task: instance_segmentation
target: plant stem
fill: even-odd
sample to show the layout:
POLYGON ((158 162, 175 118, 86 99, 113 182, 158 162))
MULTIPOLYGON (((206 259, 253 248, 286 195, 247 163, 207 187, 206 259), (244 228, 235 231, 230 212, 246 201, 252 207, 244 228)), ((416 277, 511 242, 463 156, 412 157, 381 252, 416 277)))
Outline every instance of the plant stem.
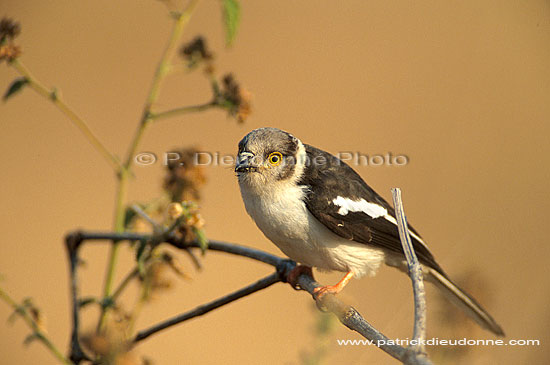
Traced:
POLYGON ((162 229, 158 223, 156 222, 139 207, 139 205, 135 204, 131 206, 132 210, 143 219, 148 222, 151 226, 153 232, 160 232, 162 229))
POLYGON ((40 328, 36 322, 31 316, 26 309, 21 310, 21 306, 14 300, 0 287, 0 299, 4 300, 7 304, 11 306, 24 320, 31 329, 36 337, 38 339, 46 346, 59 361, 60 363, 67 364, 72 364, 61 352, 55 345, 40 328))
POLYGON ((89 142, 102 156, 111 166, 116 172, 119 172, 121 168, 121 164, 117 157, 116 157, 109 151, 92 131, 84 120, 70 107, 69 107, 55 89, 49 89, 34 77, 31 73, 18 59, 14 59, 10 63, 28 82, 29 86, 40 95, 49 100, 64 114, 69 118, 73 125, 77 127, 89 142))
POLYGON ((177 108, 166 111, 153 114, 150 117, 155 120, 159 120, 172 117, 179 115, 182 115, 194 112, 198 112, 206 110, 218 106, 216 102, 210 102, 203 104, 188 106, 177 108))
POLYGON ((139 270, 136 268, 127 274, 127 275, 113 292, 112 296, 112 300, 115 301, 122 293, 132 280, 138 276, 139 270))
POLYGON ((129 316, 127 328, 127 334, 131 337, 134 331, 136 322, 138 317, 142 310, 146 302, 146 293, 149 289, 145 287, 149 284, 143 283, 143 284, 140 290, 139 295, 135 304, 129 316))
POLYGON ((152 120, 151 115, 151 110, 158 97, 162 82, 169 69, 170 61, 175 51, 177 42, 180 38, 184 28, 188 22, 193 12, 200 0, 192 0, 186 9, 181 13, 175 16, 175 22, 169 39, 160 61, 157 67, 142 115, 142 118, 138 127, 137 131, 128 151, 126 161, 124 165, 129 170, 133 162, 133 158, 136 152, 145 130, 152 120))
MULTIPOLYGON (((127 193, 129 172, 124 166, 119 175, 118 190, 117 189, 115 208, 115 221, 114 226, 115 232, 124 232, 125 204, 127 193)), ((107 271, 104 284, 103 297, 106 298, 110 296, 112 289, 120 245, 118 241, 114 240, 111 247, 107 271)), ((97 327, 98 332, 104 328, 107 317, 107 308, 102 307, 99 321, 97 327)))
MULTIPOLYGON (((136 133, 132 141, 128 150, 125 162, 120 171, 116 201, 114 230, 119 233, 124 231, 125 205, 128 187, 128 181, 135 154, 145 131, 151 120, 151 110, 153 105, 157 100, 162 82, 169 68, 170 61, 175 51, 177 42, 180 38, 184 28, 200 0, 192 0, 185 10, 181 13, 173 15, 175 20, 169 40, 157 67, 153 80, 136 133)), ((111 292, 118 259, 119 245, 116 241, 111 248, 110 257, 107 270, 103 293, 104 297, 109 297, 111 292)), ((102 330, 106 322, 107 308, 103 308, 100 317, 98 325, 98 331, 102 330)))

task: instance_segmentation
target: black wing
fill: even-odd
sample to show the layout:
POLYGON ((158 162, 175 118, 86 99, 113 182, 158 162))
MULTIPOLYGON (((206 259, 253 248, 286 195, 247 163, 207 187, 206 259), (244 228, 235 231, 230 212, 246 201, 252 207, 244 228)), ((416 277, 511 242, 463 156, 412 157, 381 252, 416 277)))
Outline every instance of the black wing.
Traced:
MULTIPOLYGON (((338 213, 340 207, 334 204, 333 200, 339 196, 356 201, 363 199, 371 203, 375 203, 387 209, 389 215, 395 218, 394 208, 365 183, 361 177, 350 167, 335 156, 306 144, 307 160, 305 171, 299 184, 307 186, 306 205, 309 211, 323 224, 333 232, 341 237, 361 243, 377 246, 404 255, 399 236, 397 225, 383 217, 374 218, 362 212, 349 212, 344 215, 338 213)), ((429 266, 444 274, 441 268, 436 262, 432 254, 422 242, 411 235, 412 242, 415 252, 420 262, 429 266)), ((420 236, 410 225, 409 230, 420 236)))

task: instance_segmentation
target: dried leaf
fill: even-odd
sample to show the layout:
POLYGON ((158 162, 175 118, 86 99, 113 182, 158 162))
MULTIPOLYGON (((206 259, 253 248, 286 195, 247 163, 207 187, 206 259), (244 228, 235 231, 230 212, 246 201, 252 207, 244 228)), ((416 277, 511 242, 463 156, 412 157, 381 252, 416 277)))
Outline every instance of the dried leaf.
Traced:
POLYGON ((81 308, 93 303, 98 303, 98 300, 94 297, 83 297, 85 298, 81 298, 78 302, 78 306, 81 308))
POLYGON ((26 77, 22 77, 15 80, 11 84, 3 97, 4 102, 8 100, 9 98, 13 96, 18 92, 26 85, 30 82, 29 81, 26 77))
POLYGON ((36 333, 34 333, 29 335, 24 339, 23 344, 23 345, 27 346, 31 344, 33 341, 41 339, 40 338, 40 336, 36 333))
POLYGON ((139 244, 136 251, 136 260, 139 273, 141 277, 145 277, 144 276, 146 272, 145 267, 145 259, 146 255, 144 255, 145 249, 147 246, 147 241, 145 240, 140 240, 139 244))
POLYGON ((124 225, 125 229, 129 228, 134 219, 137 215, 135 211, 131 207, 127 207, 125 212, 124 221, 124 225))
POLYGON ((163 251, 162 256, 163 261, 165 261, 175 274, 184 279, 189 280, 191 279, 190 275, 185 272, 185 271, 182 264, 174 257, 168 252, 164 252, 163 251))
POLYGON ((204 232, 200 229, 193 228, 193 232, 195 233, 197 241, 198 242, 200 247, 203 254, 205 253, 208 247, 208 241, 204 232))

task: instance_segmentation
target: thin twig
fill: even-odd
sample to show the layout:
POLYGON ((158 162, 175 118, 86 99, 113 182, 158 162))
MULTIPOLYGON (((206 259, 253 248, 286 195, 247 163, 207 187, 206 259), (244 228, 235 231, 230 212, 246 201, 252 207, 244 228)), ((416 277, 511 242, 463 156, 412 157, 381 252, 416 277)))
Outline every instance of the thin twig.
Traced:
POLYGON ((72 364, 72 362, 67 359, 56 346, 49 338, 44 331, 40 329, 40 327, 29 313, 27 309, 22 309, 21 305, 14 300, 0 287, 0 299, 1 299, 11 306, 14 311, 20 316, 21 316, 26 323, 31 329, 35 338, 43 343, 59 361, 64 364, 72 364))
POLYGON ((139 271, 140 270, 136 267, 126 275, 119 285, 113 292, 111 299, 114 301, 118 298, 127 286, 134 278, 138 277, 139 271))
POLYGON ((9 64, 15 68, 28 82, 29 86, 40 95, 49 100, 64 114, 69 118, 73 125, 77 127, 89 142, 102 156, 112 167, 117 172, 119 172, 121 168, 121 163, 118 158, 112 154, 92 131, 86 122, 66 103, 55 89, 50 90, 36 78, 32 74, 19 59, 14 59, 9 64))
POLYGON ((150 114, 150 118, 156 121, 176 116, 183 115, 195 112, 198 112, 210 109, 217 106, 217 103, 212 101, 207 103, 203 104, 188 106, 181 107, 161 112, 150 114))
POLYGON ((188 320, 205 314, 213 310, 253 293, 266 288, 282 280, 278 273, 274 273, 256 282, 234 292, 203 305, 199 306, 194 309, 157 324, 149 328, 138 333, 132 342, 135 344, 167 328, 188 320))
POLYGON ((190 248, 182 248, 182 249, 189 257, 194 266, 197 271, 201 271, 202 269, 202 265, 199 259, 195 254, 190 248))
POLYGON ((138 296, 135 304, 128 317, 127 328, 128 333, 133 333, 136 322, 147 300, 147 293, 150 289, 150 278, 146 277, 143 282, 140 288, 138 296))
POLYGON ((139 127, 128 151, 125 166, 130 169, 134 156, 136 152, 144 131, 151 121, 151 110, 158 97, 162 83, 168 71, 172 57, 175 51, 176 45, 183 31, 200 0, 192 0, 185 10, 178 14, 173 12, 175 20, 171 34, 165 49, 158 64, 142 115, 139 127))
POLYGON ((136 204, 131 205, 131 209, 143 219, 149 223, 153 229, 154 232, 160 232, 161 228, 157 222, 155 221, 144 211, 136 204))
POLYGON ((408 229, 401 196, 401 190, 398 188, 391 188, 399 234, 408 266, 409 275, 412 282, 415 307, 413 338, 414 341, 411 347, 413 351, 419 354, 425 354, 426 324, 426 304, 422 270, 421 266, 414 251, 408 229))

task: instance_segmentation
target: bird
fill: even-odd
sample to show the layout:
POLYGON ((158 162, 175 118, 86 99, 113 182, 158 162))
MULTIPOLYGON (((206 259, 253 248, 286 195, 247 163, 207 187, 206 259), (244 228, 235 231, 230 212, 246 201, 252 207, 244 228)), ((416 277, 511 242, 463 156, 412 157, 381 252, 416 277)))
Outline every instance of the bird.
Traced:
MULTIPOLYGON (((328 293, 337 294, 355 277, 374 276, 383 263, 407 273, 407 264, 399 236, 395 212, 392 206, 370 187, 353 168, 337 157, 313 146, 306 144, 291 134, 277 128, 265 127, 252 130, 238 144, 235 172, 246 211, 266 237, 271 241, 287 256, 299 264, 288 274, 288 282, 297 287, 297 277, 304 273, 312 276, 312 267, 322 271, 342 271, 346 274, 337 284, 317 287, 314 292, 318 299, 328 293)), ((418 232, 409 225, 409 230, 414 250, 421 265, 424 278, 439 288, 448 299, 459 307, 482 327, 499 336, 504 336, 504 330, 477 301, 453 282, 437 262, 418 232)))

